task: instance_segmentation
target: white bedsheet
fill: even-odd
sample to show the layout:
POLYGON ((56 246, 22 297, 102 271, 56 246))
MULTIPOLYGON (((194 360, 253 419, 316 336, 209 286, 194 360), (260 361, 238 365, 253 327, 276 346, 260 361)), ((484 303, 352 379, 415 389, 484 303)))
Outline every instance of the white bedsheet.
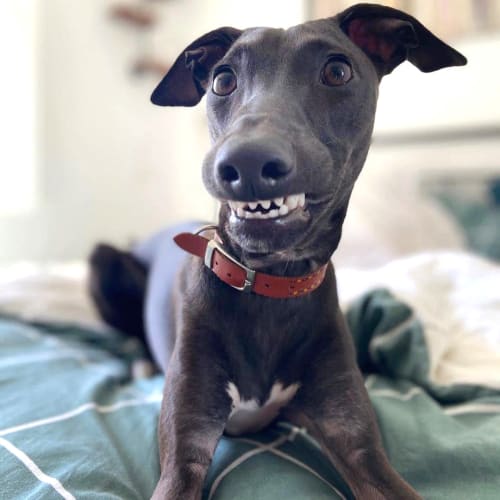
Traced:
POLYGON ((443 384, 458 383, 469 383, 500 387, 500 265, 464 252, 429 252, 398 259, 386 265, 370 270, 342 268, 337 270, 339 295, 344 308, 363 293, 377 287, 386 287, 399 298, 411 306, 422 322, 431 357, 431 378, 434 382, 443 384))
POLYGON ((102 331, 108 329, 100 319, 91 301, 87 291, 87 265, 83 262, 76 262, 53 264, 43 264, 28 262, 22 262, 0 268, 0 313, 17 316, 27 321, 33 321, 59 323, 70 323, 102 331))

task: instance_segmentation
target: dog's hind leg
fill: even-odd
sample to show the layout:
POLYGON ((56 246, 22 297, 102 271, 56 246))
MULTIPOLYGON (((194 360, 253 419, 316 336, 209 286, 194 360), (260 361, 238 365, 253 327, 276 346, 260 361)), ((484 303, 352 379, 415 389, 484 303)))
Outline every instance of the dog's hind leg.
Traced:
POLYGON ((89 284, 90 294, 102 318, 111 326, 125 333, 139 338, 145 342, 152 358, 160 369, 165 373, 173 344, 172 292, 174 288, 177 274, 186 255, 173 241, 173 237, 180 232, 193 231, 204 224, 194 221, 168 227, 136 245, 129 251, 123 251, 106 244, 100 244, 95 247, 89 259, 90 275, 89 284))
POLYGON ((147 283, 147 267, 130 252, 120 250, 106 244, 98 244, 93 250, 89 259, 89 291, 96 307, 104 321, 114 328, 127 334, 145 340, 144 313, 144 305, 147 283))

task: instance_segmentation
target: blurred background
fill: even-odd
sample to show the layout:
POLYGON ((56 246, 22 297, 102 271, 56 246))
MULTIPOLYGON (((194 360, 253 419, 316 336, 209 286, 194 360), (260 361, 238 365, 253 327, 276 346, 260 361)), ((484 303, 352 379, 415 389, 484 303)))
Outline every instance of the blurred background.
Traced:
MULTIPOLYGON (((0 4, 1 91, 0 96, 0 265, 20 261, 48 262, 84 259, 95 242, 104 240, 125 246, 173 222, 190 218, 213 219, 217 208, 202 186, 200 164, 209 146, 203 103, 195 108, 164 109, 151 104, 148 96, 181 50, 199 35, 225 24, 241 28, 262 25, 286 27, 314 18, 330 16, 356 2, 336 0, 255 0, 251 2, 220 0, 3 0, 0 4)), ((424 75, 406 62, 382 82, 372 151, 356 187, 337 258, 340 264, 370 266, 413 252, 443 248, 467 248, 500 261, 500 2, 495 0, 403 0, 382 2, 410 13, 469 58, 469 65, 424 75)))

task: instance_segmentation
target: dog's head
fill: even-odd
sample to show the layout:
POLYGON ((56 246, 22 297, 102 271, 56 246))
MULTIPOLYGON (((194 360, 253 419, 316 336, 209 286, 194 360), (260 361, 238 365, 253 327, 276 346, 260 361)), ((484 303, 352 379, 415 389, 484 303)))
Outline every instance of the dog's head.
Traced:
POLYGON ((395 9, 369 4, 358 4, 331 18, 306 23, 287 29, 252 28, 243 31, 226 27, 211 32, 196 40, 184 50, 152 95, 153 103, 165 106, 194 106, 206 93, 210 133, 213 144, 203 163, 203 180, 208 191, 221 202, 219 226, 224 237, 251 265, 306 259, 325 262, 336 248, 351 191, 367 155, 373 126, 380 79, 406 59, 425 72, 467 63, 463 56, 437 38, 413 17, 395 9))

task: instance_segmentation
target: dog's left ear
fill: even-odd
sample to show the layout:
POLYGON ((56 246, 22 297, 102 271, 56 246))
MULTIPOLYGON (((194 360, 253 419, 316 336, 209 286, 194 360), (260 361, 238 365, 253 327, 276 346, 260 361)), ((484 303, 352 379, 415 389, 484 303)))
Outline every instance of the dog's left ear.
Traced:
POLYGON ((431 72, 445 67, 465 65, 467 61, 464 56, 438 38, 413 17, 399 10, 375 4, 357 4, 340 13, 337 17, 340 26, 347 36, 367 54, 375 65, 380 78, 389 73, 403 61, 408 60, 423 72, 431 72))
POLYGON ((223 27, 208 33, 197 39, 184 49, 168 72, 153 92, 150 100, 155 104, 162 106, 194 106, 199 102, 205 93, 207 87, 209 74, 212 68, 225 54, 237 38, 241 35, 242 31, 231 27, 223 27))

